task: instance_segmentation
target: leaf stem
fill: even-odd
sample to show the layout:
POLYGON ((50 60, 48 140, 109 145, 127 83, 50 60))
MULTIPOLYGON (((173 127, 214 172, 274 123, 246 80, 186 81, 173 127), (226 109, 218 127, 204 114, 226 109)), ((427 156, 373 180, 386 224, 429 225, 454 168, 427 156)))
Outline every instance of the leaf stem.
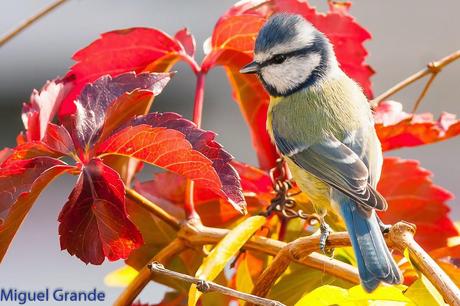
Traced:
POLYGON ((49 13, 67 1, 68 0, 57 0, 45 7, 34 15, 28 18, 15 28, 0 38, 0 47, 2 46, 16 36, 35 22, 49 13))
MULTIPOLYGON (((113 304, 115 306, 127 306, 131 305, 136 298, 149 282, 152 277, 152 271, 146 266, 141 269, 136 277, 125 289, 122 293, 113 304)), ((186 246, 181 239, 174 239, 172 242, 155 255, 152 261, 161 262, 162 264, 166 264, 176 255, 185 250, 186 246)))
MULTIPOLYGON (((381 101, 385 100, 403 89, 418 80, 428 75, 435 75, 439 73, 446 66, 460 58, 460 50, 458 50, 439 60, 429 63, 426 68, 415 73, 404 80, 395 85, 374 99, 370 102, 372 107, 376 107, 381 101)), ((426 93, 431 85, 434 78, 433 76, 431 80, 428 82, 424 89, 422 98, 426 93)))
MULTIPOLYGON (((194 105, 193 112, 193 117, 192 119, 199 129, 201 127, 202 119, 202 114, 204 99, 204 95, 205 81, 206 75, 203 71, 199 70, 195 72, 197 79, 195 91, 194 105)), ((195 208, 194 197, 194 182, 190 180, 187 180, 186 189, 186 193, 185 202, 184 208, 187 220, 193 219, 200 220, 200 218, 195 208)))
POLYGON ((209 292, 218 292, 222 294, 230 296, 253 303, 254 305, 271 306, 281 306, 285 305, 280 302, 272 300, 241 292, 215 283, 210 281, 205 281, 191 276, 166 269, 163 265, 157 262, 153 262, 150 266, 150 268, 153 273, 157 273, 166 276, 184 281, 188 283, 196 284, 200 291, 204 293, 209 292))
POLYGON ((205 81, 206 75, 204 72, 200 71, 197 74, 197 79, 195 91, 194 107, 193 112, 193 121, 197 126, 199 128, 201 127, 202 119, 202 112, 203 108, 204 96, 205 81))

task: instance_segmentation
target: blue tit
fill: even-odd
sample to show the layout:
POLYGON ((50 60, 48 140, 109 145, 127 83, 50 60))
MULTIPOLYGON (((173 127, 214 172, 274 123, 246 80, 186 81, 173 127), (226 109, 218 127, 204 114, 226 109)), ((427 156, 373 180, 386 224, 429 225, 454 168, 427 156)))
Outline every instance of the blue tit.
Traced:
POLYGON ((286 14, 276 14, 267 21, 260 31, 255 42, 254 61, 243 67, 240 73, 256 73, 264 87, 270 95, 270 102, 267 120, 267 130, 274 144, 285 159, 293 177, 303 192, 309 196, 317 213, 324 217, 326 212, 339 214, 343 219, 350 237, 356 258, 362 286, 370 293, 382 282, 393 284, 401 283, 402 276, 385 242, 382 232, 385 227, 376 214, 376 210, 387 210, 387 203, 381 194, 375 189, 380 177, 383 160, 381 146, 375 131, 372 113, 370 106, 361 88, 340 69, 332 46, 325 36, 300 15, 286 14))

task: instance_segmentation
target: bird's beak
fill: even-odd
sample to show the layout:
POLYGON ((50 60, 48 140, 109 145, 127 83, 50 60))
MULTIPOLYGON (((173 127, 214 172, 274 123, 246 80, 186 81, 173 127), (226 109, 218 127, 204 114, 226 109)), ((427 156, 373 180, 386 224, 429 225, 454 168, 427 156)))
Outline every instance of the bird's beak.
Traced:
POLYGON ((259 64, 256 62, 254 61, 246 65, 242 68, 241 67, 240 73, 245 74, 253 74, 258 72, 259 70, 259 64))

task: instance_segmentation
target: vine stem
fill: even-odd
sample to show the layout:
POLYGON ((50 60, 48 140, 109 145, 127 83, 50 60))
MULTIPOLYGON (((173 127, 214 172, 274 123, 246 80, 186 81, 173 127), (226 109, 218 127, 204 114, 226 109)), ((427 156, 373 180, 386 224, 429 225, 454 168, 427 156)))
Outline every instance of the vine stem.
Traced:
POLYGON ((193 114, 193 121, 197 126, 199 128, 201 127, 202 121, 202 114, 204 99, 204 94, 205 82, 206 74, 202 71, 198 71, 196 74, 197 79, 195 91, 194 105, 193 114))
POLYGON ((2 46, 34 23, 38 20, 46 15, 58 7, 66 2, 68 0, 57 0, 45 7, 34 15, 28 18, 15 28, 0 38, 0 47, 2 46))
MULTIPOLYGON (((205 82, 206 74, 201 70, 194 70, 197 78, 195 93, 193 115, 192 119, 199 129, 201 127, 202 119, 202 114, 204 99, 204 94, 205 82)), ((184 207, 186 217, 188 220, 192 219, 197 220, 201 220, 195 208, 194 197, 194 182, 190 180, 187 180, 186 187, 186 193, 184 207)))
POLYGON ((230 296, 249 302, 253 303, 254 305, 271 306, 285 306, 285 305, 277 301, 272 300, 241 292, 215 283, 210 281, 206 281, 181 273, 166 269, 163 265, 157 262, 153 262, 149 266, 152 272, 155 273, 184 281, 188 283, 196 284, 198 289, 199 290, 204 293, 211 292, 218 292, 222 294, 230 296))
POLYGON ((370 102, 372 107, 376 107, 381 101, 385 100, 403 89, 411 84, 424 77, 428 75, 432 75, 431 79, 428 82, 419 98, 415 104, 414 109, 416 109, 425 95, 432 83, 436 75, 446 66, 460 58, 460 50, 458 50, 439 60, 429 63, 426 68, 415 73, 404 80, 395 85, 374 99, 370 102))

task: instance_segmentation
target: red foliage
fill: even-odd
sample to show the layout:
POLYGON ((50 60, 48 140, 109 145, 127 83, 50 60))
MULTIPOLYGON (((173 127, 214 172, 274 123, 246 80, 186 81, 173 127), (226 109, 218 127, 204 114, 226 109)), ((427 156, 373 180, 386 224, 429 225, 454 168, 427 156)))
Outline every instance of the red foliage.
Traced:
POLYGON ((26 137, 27 141, 37 141, 42 139, 46 135, 48 123, 54 118, 54 116, 59 109, 62 101, 69 89, 67 85, 61 83, 57 85, 55 81, 48 81, 43 87, 41 91, 34 90, 31 95, 29 103, 23 103, 22 118, 26 131, 26 137))
POLYGON ((453 137, 460 134, 460 120, 456 119, 455 115, 448 113, 442 113, 438 120, 435 121, 432 114, 428 113, 420 114, 411 114, 404 112, 401 104, 394 101, 384 101, 379 104, 375 111, 375 115, 376 129, 381 142, 383 151, 405 147, 410 147, 433 143, 453 137))
POLYGON ((0 168, 0 261, 2 260, 16 232, 40 193, 55 177, 73 168, 58 160, 50 157, 37 157, 32 159, 11 161, 0 168))
MULTIPOLYGON (((16 230, 41 190, 53 177, 67 169, 81 174, 78 181, 59 217, 60 224, 61 246, 86 263, 101 264, 106 257, 110 260, 125 258, 142 244, 142 238, 136 227, 128 218, 125 206, 125 188, 119 174, 111 166, 117 167, 129 161, 124 157, 99 159, 113 154, 137 158, 185 176, 233 204, 239 210, 244 210, 245 205, 237 173, 230 164, 232 157, 214 140, 215 134, 198 128, 192 123, 176 114, 163 114, 153 113, 148 116, 136 116, 145 113, 150 106, 154 96, 159 94, 170 79, 169 73, 126 73, 115 77, 103 76, 91 84, 87 84, 75 101, 76 113, 63 118, 64 126, 51 123, 56 107, 51 112, 46 105, 35 102, 49 95, 48 104, 57 105, 61 96, 42 93, 25 108, 27 117, 41 118, 36 121, 24 121, 30 135, 38 134, 37 130, 46 132, 36 140, 30 136, 20 138, 22 143, 12 150, 1 151, 0 190, 5 198, 2 202, 5 220, 4 233, 0 233, 0 256, 4 254, 16 230), (66 155, 76 159, 78 167, 69 166, 57 159, 66 155), (25 192, 23 198, 19 197, 19 192, 25 192), (10 214, 16 218, 10 220, 10 214)), ((190 52, 190 38, 182 37, 183 44, 187 43, 190 52)), ((61 87, 51 82, 54 87, 61 87)))
MULTIPOLYGON (((65 115, 75 113, 75 107, 73 102, 80 93, 86 84, 94 81, 100 77, 107 74, 114 77, 129 71, 134 71, 138 73, 145 71, 165 71, 182 57, 188 56, 182 44, 184 40, 183 34, 179 33, 179 40, 169 36, 159 30, 146 28, 132 28, 130 29, 118 30, 102 34, 100 39, 95 41, 85 48, 74 54, 73 58, 77 63, 73 66, 64 79, 64 83, 71 83, 72 89, 64 100, 59 112, 60 118, 65 115)), ((186 48, 190 48, 190 43, 187 42, 186 48)))
MULTIPOLYGON (((0 150, 0 261, 19 226, 42 189, 56 176, 66 171, 80 174, 78 181, 59 217, 60 224, 61 246, 87 263, 100 264, 107 257, 110 261, 125 257, 143 243, 140 232, 129 219, 126 211, 123 180, 127 184, 139 166, 131 157, 173 171, 155 175, 153 181, 137 184, 137 189, 167 210, 175 210, 185 202, 186 178, 196 181, 194 196, 197 210, 206 225, 220 225, 235 221, 247 200, 250 213, 263 210, 273 195, 271 182, 266 170, 273 167, 278 155, 266 132, 265 124, 269 97, 255 76, 239 74, 240 68, 251 61, 255 38, 260 28, 269 16, 278 12, 300 13, 330 39, 342 69, 361 85, 368 98, 372 96, 370 77, 374 72, 365 62, 367 54, 364 43, 371 35, 348 14, 350 3, 329 1, 328 13, 319 13, 304 0, 245 0, 237 3, 220 18, 205 45, 205 57, 199 66, 195 61, 196 44, 193 36, 185 28, 170 36, 156 29, 133 28, 106 33, 73 56, 76 63, 62 80, 47 83, 40 92, 34 91, 28 104, 23 106, 23 119, 27 132, 18 136, 17 148, 0 150), (261 169, 232 161, 232 157, 216 142, 214 133, 197 128, 195 124, 173 113, 147 113, 154 97, 160 93, 172 74, 147 72, 168 70, 179 60, 185 60, 200 77, 219 65, 225 69, 236 101, 247 123, 261 169), (70 166, 59 160, 63 155, 76 159, 77 167, 70 166), (59 124, 51 123, 57 111, 61 120, 59 124), (126 176, 121 171, 130 167, 126 176)), ((438 253, 449 254, 453 249, 445 249, 447 238, 459 235, 447 215, 449 211, 446 203, 451 197, 450 193, 430 182, 430 172, 419 167, 416 162, 386 157, 379 189, 389 202, 391 208, 381 215, 384 221, 391 223, 404 219, 417 225, 417 240, 428 250, 438 249, 438 253)), ((376 128, 384 150, 416 146, 440 141, 460 134, 460 124, 454 115, 444 113, 436 122, 430 114, 415 115, 403 112, 400 103, 385 101, 375 109, 376 128)))
POLYGON ((104 261, 105 257, 112 261, 127 257, 131 251, 139 247, 142 243, 142 237, 134 224, 128 219, 125 204, 125 191, 124 186, 117 172, 106 166, 98 159, 93 159, 84 166, 75 187, 60 214, 59 219, 60 224, 59 229, 61 248, 66 249, 71 255, 75 255, 85 263, 100 264, 104 261))
POLYGON ((420 167, 418 161, 404 160, 397 158, 385 158, 383 168, 382 175, 378 187, 378 189, 388 202, 389 206, 389 210, 380 214, 383 221, 390 224, 403 220, 413 223, 417 226, 416 239, 420 244, 427 251, 441 247, 446 246, 448 238, 459 235, 453 223, 448 216, 450 210, 446 202, 452 199, 452 195, 444 189, 432 183, 431 178, 431 172, 420 167))

